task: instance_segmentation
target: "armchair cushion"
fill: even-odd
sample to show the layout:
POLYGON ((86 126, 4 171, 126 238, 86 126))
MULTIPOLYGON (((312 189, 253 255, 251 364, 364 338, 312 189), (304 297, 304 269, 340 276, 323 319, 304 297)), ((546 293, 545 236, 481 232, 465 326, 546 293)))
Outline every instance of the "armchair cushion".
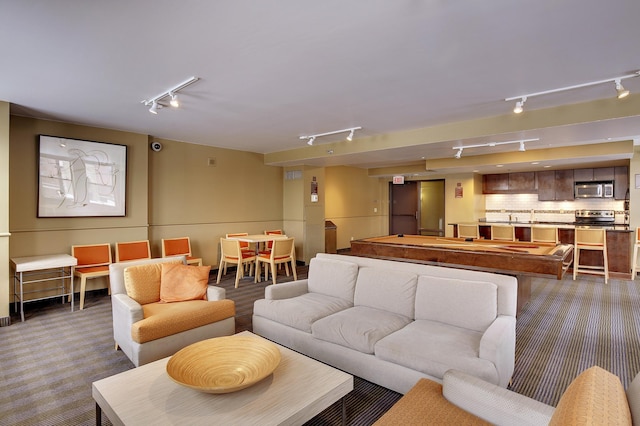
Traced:
POLYGON ((194 300, 177 303, 164 303, 160 302, 143 305, 144 319, 133 324, 131 328, 131 335, 133 340, 138 343, 143 343, 175 334, 235 316, 235 303, 230 299, 216 301, 194 300))
MULTIPOLYGON (((160 301, 160 286, 162 266, 164 263, 152 263, 126 267, 124 270, 124 282, 127 295, 141 305, 160 301)), ((178 264, 182 264, 181 260, 170 260, 165 263, 178 264)))
POLYGON ((162 264, 160 286, 160 300, 163 302, 176 302, 206 299, 207 289, 211 266, 194 266, 166 263, 168 264, 162 264))
POLYGON ((625 391, 618 377, 611 373, 597 366, 593 366, 580 374, 569 386, 563 394, 554 412, 549 425, 623 424, 631 425, 631 415, 625 391))

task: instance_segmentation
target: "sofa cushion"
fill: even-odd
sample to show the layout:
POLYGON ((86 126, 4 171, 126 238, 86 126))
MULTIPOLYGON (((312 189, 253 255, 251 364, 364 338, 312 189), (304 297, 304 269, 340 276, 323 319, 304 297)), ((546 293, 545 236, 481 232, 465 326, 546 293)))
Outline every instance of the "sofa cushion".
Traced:
POLYGON ((291 327, 310 333, 312 324, 319 319, 340 311, 351 307, 352 303, 340 298, 317 293, 309 293, 286 299, 271 300, 267 299, 257 300, 254 304, 254 314, 291 327))
POLYGON ((211 266, 193 266, 181 264, 166 264, 162 264, 160 288, 160 300, 163 302, 176 302, 192 300, 206 300, 207 288, 211 266))
POLYGON ((358 273, 358 264, 337 260, 328 259, 312 258, 309 266, 308 277, 308 291, 338 298, 346 300, 353 303, 355 286, 358 273))
POLYGON ((415 303, 415 319, 435 321, 481 332, 485 331, 497 317, 497 285, 487 282, 462 280, 451 278, 437 277, 421 275, 418 280, 415 303))
POLYGON ((124 270, 124 282, 127 295, 141 305, 160 301, 160 287, 162 266, 164 263, 181 264, 181 260, 171 260, 166 262, 145 264, 126 267, 124 270))
POLYGON ((176 303, 167 303, 157 302, 143 305, 144 319, 133 324, 131 328, 132 339, 136 342, 143 343, 216 322, 231 317, 235 316, 235 304, 232 300, 226 299, 218 301, 195 300, 176 303))
POLYGON ((620 425, 631 425, 631 415, 624 389, 618 377, 611 373, 597 366, 593 366, 580 374, 567 388, 560 399, 550 421, 549 425, 586 425, 597 424, 620 425))
POLYGON ((457 369, 497 385, 499 379, 494 364, 490 361, 479 358, 479 347, 482 333, 433 321, 416 320, 397 332, 393 333, 382 339, 375 346, 375 354, 378 358, 422 372, 434 377, 441 378, 448 369, 457 369))
POLYGON ((354 305, 359 306, 366 306, 377 309, 398 314, 410 318, 414 318, 415 308, 415 296, 417 279, 417 275, 411 272, 407 272, 396 270, 367 267, 361 267, 358 274, 354 300, 354 305))
POLYGON ((311 325, 313 337, 341 345, 368 354, 373 354, 375 343, 382 338, 410 323, 411 319, 401 315, 364 306, 356 306, 318 320, 311 325))

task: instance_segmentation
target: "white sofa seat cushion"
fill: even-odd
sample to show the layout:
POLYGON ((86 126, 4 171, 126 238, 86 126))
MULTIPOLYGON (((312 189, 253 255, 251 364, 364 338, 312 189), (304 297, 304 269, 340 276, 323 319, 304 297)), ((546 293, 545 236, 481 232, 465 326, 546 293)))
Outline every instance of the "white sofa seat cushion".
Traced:
POLYGON ((404 327, 411 322, 411 318, 389 312, 363 306, 356 306, 315 321, 311 327, 313 337, 347 347, 363 353, 373 354, 375 344, 382 338, 404 327))
POLYGON ((311 334, 311 325, 319 319, 351 307, 352 303, 340 298, 317 293, 308 293, 303 295, 287 299, 274 300, 264 299, 257 300, 254 304, 254 314, 311 334))
POLYGON ((481 332, 485 331, 497 317, 498 294, 497 287, 494 283, 487 282, 463 280, 451 278, 426 276, 422 275, 418 279, 415 301, 415 319, 435 321, 481 332))
POLYGON ((433 321, 421 320, 416 320, 402 329, 380 340, 375 346, 375 354, 378 358, 410 368, 441 379, 448 369, 457 369, 495 384, 500 380, 493 362, 479 358, 479 347, 482 333, 433 321))
POLYGON ((415 300, 417 277, 415 273, 398 270, 367 267, 361 267, 358 273, 357 281, 354 298, 354 306, 365 306, 398 314, 413 319, 415 312, 415 300))

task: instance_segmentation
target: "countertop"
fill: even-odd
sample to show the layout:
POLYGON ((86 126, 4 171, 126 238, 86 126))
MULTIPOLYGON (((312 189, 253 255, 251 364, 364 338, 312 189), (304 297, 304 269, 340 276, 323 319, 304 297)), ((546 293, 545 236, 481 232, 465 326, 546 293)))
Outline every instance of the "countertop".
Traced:
POLYGON ((629 226, 624 224, 600 225, 577 225, 574 223, 563 222, 525 221, 480 221, 476 222, 467 222, 451 223, 448 225, 469 224, 476 224, 481 226, 502 225, 509 224, 518 227, 531 227, 531 225, 557 227, 561 229, 590 228, 595 228, 604 229, 608 231, 613 231, 632 232, 629 226))

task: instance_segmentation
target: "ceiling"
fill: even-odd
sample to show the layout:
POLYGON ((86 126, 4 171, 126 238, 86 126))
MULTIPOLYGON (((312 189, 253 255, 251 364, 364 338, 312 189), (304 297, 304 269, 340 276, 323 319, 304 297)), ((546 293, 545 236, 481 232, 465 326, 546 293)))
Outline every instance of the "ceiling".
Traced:
MULTIPOLYGON (((0 100, 10 101, 13 114, 147 134, 154 137, 266 154, 294 152, 271 164, 350 165, 367 168, 453 157, 453 147, 525 138, 541 138, 526 145, 529 150, 639 138, 640 113, 583 123, 572 121, 522 130, 470 133, 454 138, 425 138, 424 142, 385 144, 382 136, 458 123, 460 128, 480 119, 511 115, 515 102, 504 102, 505 98, 633 74, 640 69, 640 1, 634 0, 493 0, 489 2, 430 0, 329 0, 318 2, 294 0, 233 0, 199 1, 150 0, 95 2, 77 0, 0 0, 0 59, 0 100), (348 146, 342 140, 347 134, 318 138, 313 148, 298 137, 352 127, 361 126, 353 143, 372 141, 372 148, 329 155, 317 145, 348 146), (164 108, 153 116, 141 102, 163 92, 194 75, 201 79, 180 92, 181 109, 164 108)), ((613 82, 528 99, 523 116, 534 111, 615 97, 613 82)), ((640 77, 622 81, 633 93, 624 102, 640 99, 640 77)), ((488 148, 466 149, 464 156, 490 153, 488 148)), ((517 151, 517 144, 494 147, 495 151, 517 151)))

